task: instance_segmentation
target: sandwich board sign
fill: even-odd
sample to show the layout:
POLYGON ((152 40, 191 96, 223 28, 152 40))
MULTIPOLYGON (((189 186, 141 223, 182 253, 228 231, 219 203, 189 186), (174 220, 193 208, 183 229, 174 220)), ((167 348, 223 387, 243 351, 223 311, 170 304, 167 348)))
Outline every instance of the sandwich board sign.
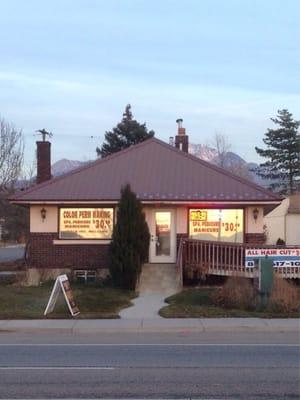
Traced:
POLYGON ((67 275, 64 274, 57 277, 50 296, 47 306, 45 310, 44 315, 46 315, 50 313, 54 310, 55 305, 59 295, 59 294, 61 290, 63 294, 70 312, 73 317, 78 315, 81 313, 80 312, 74 301, 73 295, 67 275))

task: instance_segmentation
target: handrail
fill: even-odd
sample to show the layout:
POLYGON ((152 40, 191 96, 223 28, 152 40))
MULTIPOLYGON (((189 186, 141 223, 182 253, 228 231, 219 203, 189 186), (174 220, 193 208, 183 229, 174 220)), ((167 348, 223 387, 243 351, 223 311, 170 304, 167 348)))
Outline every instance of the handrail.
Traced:
POLYGON ((248 248, 272 248, 276 249, 281 248, 285 249, 286 248, 293 248, 300 249, 300 245, 272 245, 268 244, 252 243, 240 243, 220 241, 213 241, 188 238, 183 239, 188 242, 214 243, 217 244, 234 246, 248 248))
POLYGON ((176 264, 176 271, 178 283, 182 288, 183 284, 183 254, 184 238, 181 238, 179 244, 177 255, 176 264))
MULTIPOLYGON (((245 249, 257 249, 261 248, 276 249, 300 248, 300 246, 287 246, 261 245, 211 241, 204 241, 196 239, 185 238, 180 244, 178 252, 178 268, 183 272, 186 268, 190 268, 203 276, 211 274, 214 275, 237 275, 251 278, 254 277, 253 267, 246 266, 245 261, 245 249)), ((292 266, 290 267, 274 267, 274 271, 283 277, 290 278, 300 278, 300 266, 292 266)))

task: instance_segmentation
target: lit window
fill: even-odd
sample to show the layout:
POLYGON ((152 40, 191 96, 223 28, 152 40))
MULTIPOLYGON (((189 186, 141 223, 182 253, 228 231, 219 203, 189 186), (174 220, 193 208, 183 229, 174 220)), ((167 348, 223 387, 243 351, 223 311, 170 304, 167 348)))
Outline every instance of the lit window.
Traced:
POLYGON ((59 231, 59 239, 109 239, 112 237, 113 223, 113 214, 114 216, 113 208, 60 208, 59 231))
POLYGON ((243 234, 244 230, 243 223, 243 209, 189 209, 189 234, 191 238, 203 240, 209 240, 228 242, 243 243, 243 234))

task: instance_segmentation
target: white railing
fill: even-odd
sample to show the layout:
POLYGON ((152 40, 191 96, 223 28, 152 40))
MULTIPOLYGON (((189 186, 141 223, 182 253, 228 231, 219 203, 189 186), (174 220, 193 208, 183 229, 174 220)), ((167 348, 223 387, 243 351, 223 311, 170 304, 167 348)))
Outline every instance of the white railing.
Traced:
MULTIPOLYGON (((209 241, 202 241, 194 239, 181 239, 178 251, 177 263, 178 273, 182 276, 184 271, 188 268, 198 272, 202 275, 241 276, 250 278, 254 277, 253 267, 246 266, 245 259, 245 253, 246 249, 256 249, 263 248, 278 249, 279 246, 272 246, 258 245, 240 244, 209 241)), ((275 273, 282 277, 291 279, 300 278, 300 266, 297 265, 293 266, 274 266, 275 273)), ((293 248, 300 248, 300 246, 293 246, 293 248)), ((288 248, 286 245, 279 248, 288 248)))

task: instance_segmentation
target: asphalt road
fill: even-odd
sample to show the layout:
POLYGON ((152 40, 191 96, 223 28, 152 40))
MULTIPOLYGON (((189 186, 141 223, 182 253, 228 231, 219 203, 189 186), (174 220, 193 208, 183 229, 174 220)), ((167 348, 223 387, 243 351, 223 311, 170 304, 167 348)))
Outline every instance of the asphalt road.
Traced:
POLYGON ((0 336, 0 398, 163 398, 248 399, 295 399, 300 397, 299 380, 299 364, 300 354, 298 334, 282 335, 278 333, 259 334, 251 333, 239 334, 221 333, 208 335, 185 332, 178 334, 104 334, 99 336, 85 335, 48 337, 44 335, 33 334, 19 335, 4 332, 0 336))
POLYGON ((1 247, 0 248, 0 262, 12 261, 23 258, 24 254, 24 249, 25 249, 24 245, 13 245, 15 246, 1 247))

